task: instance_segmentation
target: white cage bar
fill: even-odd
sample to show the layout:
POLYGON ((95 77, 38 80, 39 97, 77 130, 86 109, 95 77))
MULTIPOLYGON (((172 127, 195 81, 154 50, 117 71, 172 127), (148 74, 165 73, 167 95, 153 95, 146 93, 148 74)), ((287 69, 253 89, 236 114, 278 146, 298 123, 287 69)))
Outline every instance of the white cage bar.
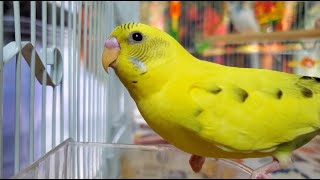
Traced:
MULTIPOLYGON (((3 58, 0 58, 0 103, 0 129, 3 129, 3 95, 2 97, 3 91, 3 58)), ((0 2, 0 57, 3 57, 3 20, 3 2, 0 2)), ((0 170, 0 177, 2 177, 3 159, 3 133, 0 133, 0 170)))

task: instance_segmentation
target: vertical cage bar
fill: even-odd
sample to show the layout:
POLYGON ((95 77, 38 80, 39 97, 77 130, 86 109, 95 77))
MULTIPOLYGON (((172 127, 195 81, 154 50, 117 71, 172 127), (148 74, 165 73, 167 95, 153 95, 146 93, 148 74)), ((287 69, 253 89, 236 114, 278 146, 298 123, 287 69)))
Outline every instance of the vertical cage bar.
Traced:
POLYGON ((92 129, 93 129, 92 133, 93 141, 96 142, 96 135, 95 137, 96 131, 96 125, 97 117, 96 112, 97 114, 96 103, 96 94, 97 96, 96 89, 96 76, 97 78, 96 69, 96 62, 97 46, 97 42, 98 38, 97 33, 98 15, 98 2, 96 2, 95 5, 95 13, 94 20, 95 24, 94 25, 94 39, 93 44, 94 42, 93 61, 93 67, 92 65, 93 71, 93 124, 92 129))
POLYGON ((93 45, 92 54, 92 78, 91 76, 92 80, 92 103, 91 101, 92 105, 92 129, 91 133, 92 131, 91 137, 92 135, 92 141, 95 142, 94 130, 95 128, 95 121, 96 117, 95 116, 95 90, 94 86, 95 76, 95 64, 96 40, 97 39, 96 34, 96 27, 97 21, 96 23, 97 11, 97 5, 96 7, 97 2, 94 2, 93 7, 94 11, 93 20, 93 36, 92 47, 93 45))
POLYGON ((98 122, 99 131, 98 132, 98 138, 100 143, 102 138, 101 136, 102 130, 102 125, 101 127, 102 121, 102 115, 101 117, 102 112, 102 108, 101 104, 102 100, 102 89, 101 91, 102 83, 102 76, 100 67, 101 63, 99 65, 99 62, 101 62, 101 58, 99 58, 102 53, 101 48, 103 47, 102 40, 102 15, 103 5, 102 1, 100 5, 99 22, 99 31, 98 36, 99 34, 98 48, 99 54, 97 57, 97 65, 99 70, 98 79, 98 111, 99 115, 98 122))
MULTIPOLYGON (((34 160, 34 104, 35 84, 35 48, 32 51, 31 58, 31 65, 30 84, 30 120, 29 139, 30 143, 29 150, 29 164, 31 164, 34 160)), ((30 7, 31 27, 31 42, 33 45, 35 47, 36 39, 36 23, 35 25, 36 19, 36 6, 35 1, 31 1, 30 7)))
MULTIPOLYGON (((101 134, 101 139, 103 143, 103 141, 105 132, 104 125, 105 120, 104 117, 104 93, 105 95, 104 89, 104 85, 105 79, 103 70, 101 70, 101 102, 101 134)), ((106 24, 104 24, 102 25, 101 40, 101 46, 103 49, 103 42, 105 38, 105 34, 107 33, 105 28, 106 24)), ((105 14, 107 10, 106 9, 106 3, 103 3, 102 8, 102 20, 101 22, 103 22, 103 20, 107 20, 105 18, 105 14)), ((102 51, 101 52, 102 54, 102 51)))
MULTIPOLYGON (((63 79, 61 82, 60 87, 60 122, 60 138, 59 142, 62 143, 64 139, 64 100, 64 81, 67 79, 63 79)), ((63 58, 63 67, 65 67, 64 52, 65 48, 64 47, 64 26, 65 21, 64 14, 65 8, 64 1, 61 1, 60 12, 60 46, 61 54, 63 58)), ((59 170, 62 171, 63 171, 64 167, 65 166, 61 163, 59 163, 59 170)), ((61 176, 57 178, 62 178, 61 176)))
POLYGON ((94 3, 92 2, 90 2, 90 13, 89 15, 90 19, 89 34, 90 38, 89 45, 89 57, 88 70, 89 74, 88 85, 89 83, 88 90, 88 105, 89 103, 88 112, 88 141, 92 142, 92 104, 92 78, 93 74, 92 65, 92 61, 93 41, 93 24, 94 26, 93 19, 93 7, 94 3))
POLYGON ((96 45, 97 43, 96 56, 96 63, 95 61, 96 67, 96 82, 95 86, 96 90, 96 103, 95 101, 96 107, 96 141, 99 142, 99 134, 100 130, 99 126, 100 118, 100 106, 99 108, 100 97, 99 84, 100 78, 98 68, 98 56, 100 45, 100 19, 101 15, 100 11, 101 7, 101 3, 99 2, 98 1, 98 6, 97 15, 98 13, 97 20, 97 31, 96 36, 97 34, 97 40, 96 45))
POLYGON ((98 58, 101 57, 103 44, 102 41, 102 25, 104 25, 104 23, 102 23, 102 11, 103 5, 102 1, 99 7, 100 7, 99 16, 99 24, 98 22, 99 27, 98 29, 99 31, 98 36, 99 34, 98 53, 97 59, 98 73, 99 73, 98 76, 98 106, 97 108, 99 109, 98 114, 99 112, 98 123, 98 134, 99 142, 102 142, 102 130, 101 126, 102 122, 102 104, 101 106, 102 98, 102 93, 101 89, 102 83, 101 59, 102 58, 98 58))
MULTIPOLYGON (((64 81, 67 79, 65 79, 61 81, 60 90, 60 143, 63 142, 64 138, 64 126, 65 122, 64 113, 64 81)), ((61 1, 60 18, 60 30, 61 34, 60 38, 61 48, 61 54, 64 60, 64 48, 65 50, 64 43, 64 37, 65 37, 64 33, 65 29, 64 30, 65 22, 65 18, 64 14, 65 8, 65 2, 63 1, 61 1)), ((63 67, 67 67, 65 65, 65 59, 63 62, 63 67)))
MULTIPOLYGON (((102 66, 100 66, 100 80, 101 78, 100 85, 100 90, 101 94, 100 103, 100 111, 101 109, 100 116, 101 116, 100 119, 101 119, 100 124, 101 128, 100 137, 100 141, 103 142, 103 137, 104 131, 103 127, 104 121, 103 116, 104 112, 103 105, 104 92, 103 90, 105 78, 104 80, 104 71, 102 66)), ((106 10, 105 7, 105 3, 103 3, 101 7, 101 21, 100 21, 102 25, 101 24, 101 28, 100 48, 100 56, 98 57, 101 57, 102 52, 104 43, 103 42, 103 41, 105 38, 104 34, 106 33, 105 29, 104 19, 104 15, 106 10)), ((100 59, 102 58, 97 58, 100 59)), ((101 60, 100 61, 101 63, 101 60)))
MULTIPOLYGON (((100 80, 101 78, 100 87, 101 96, 100 101, 100 111, 101 109, 100 116, 100 124, 101 128, 100 135, 100 141, 103 142, 103 131, 104 133, 103 124, 103 120, 104 122, 103 115, 104 110, 103 107, 103 100, 104 94, 103 89, 104 83, 103 68, 100 64, 100 80)), ((101 62, 101 58, 100 59, 99 57, 101 57, 102 52, 104 46, 103 45, 103 39, 105 39, 104 34, 107 32, 103 30, 105 25, 103 22, 105 7, 105 3, 103 3, 101 7, 101 18, 100 22, 101 24, 101 28, 100 37, 101 35, 100 42, 100 54, 98 57, 98 60, 99 58, 98 62, 101 62)))
POLYGON ((76 138, 76 132, 75 128, 77 127, 76 124, 77 113, 76 104, 76 99, 75 97, 77 93, 76 84, 76 73, 77 73, 76 69, 77 57, 76 55, 77 51, 76 42, 77 38, 76 40, 77 20, 77 9, 76 2, 72 2, 74 3, 73 8, 73 33, 72 37, 73 37, 72 41, 73 51, 73 62, 72 66, 73 71, 72 76, 73 76, 72 81, 73 86, 72 97, 73 101, 72 102, 72 107, 73 111, 72 120, 73 122, 72 127, 73 125, 72 132, 72 137, 75 138, 76 138))
MULTIPOLYGON (((106 111, 105 102, 107 92, 106 89, 106 85, 107 80, 106 73, 103 69, 103 87, 102 91, 103 90, 102 106, 103 116, 102 114, 103 120, 103 125, 102 123, 103 129, 103 143, 106 143, 106 128, 105 124, 107 123, 106 115, 106 111)), ((104 10, 103 19, 108 19, 107 15, 109 8, 108 1, 106 4, 105 2, 104 10)), ((104 42, 107 37, 106 33, 107 34, 108 33, 107 24, 106 24, 102 27, 104 27, 103 32, 103 39, 102 43, 104 44, 104 42)), ((110 23, 110 21, 107 22, 110 23)))
MULTIPOLYGON (((107 139, 109 143, 110 136, 109 137, 110 132, 109 132, 111 128, 110 127, 110 121, 111 123, 109 116, 110 108, 108 103, 110 98, 109 94, 110 90, 110 85, 111 79, 110 81, 110 77, 109 75, 106 83, 106 90, 107 88, 106 94, 107 95, 106 102, 106 118, 107 120, 106 127, 108 131, 107 132, 107 136, 109 139, 107 139)), ((110 26, 108 28, 108 32, 110 32, 112 27, 116 26, 114 25, 114 21, 113 17, 114 18, 113 14, 114 14, 113 8, 113 4, 112 0, 109 4, 109 6, 110 14, 106 15, 109 17, 110 21, 110 26)))
MULTIPOLYGON (((53 88, 52 112, 52 148, 55 147, 56 143, 56 117, 57 95, 57 88, 55 85, 53 88)), ((56 2, 54 1, 52 1, 52 21, 53 31, 52 36, 53 48, 57 47, 56 46, 56 15, 57 17, 56 8, 56 2)), ((56 67, 57 63, 54 63, 54 69, 56 69, 56 67)), ((55 73, 53 78, 56 79, 56 73, 55 73)))
POLYGON ((78 52, 77 61, 77 65, 76 71, 77 77, 76 75, 77 93, 76 103, 77 107, 77 119, 76 117, 77 123, 77 141, 80 141, 81 134, 80 124, 81 126, 81 119, 83 119, 84 118, 80 118, 80 97, 81 93, 80 84, 81 69, 80 65, 81 59, 81 41, 82 17, 82 1, 79 1, 78 21, 78 39, 77 48, 78 52))
MULTIPOLYGON (((105 96, 104 88, 105 86, 104 81, 105 83, 104 73, 102 69, 101 72, 101 104, 101 142, 104 142, 104 136, 105 132, 104 125, 105 121, 104 116, 104 94, 105 96)), ((102 25, 101 40, 101 46, 103 49, 103 42, 105 38, 105 34, 107 33, 105 28, 106 24, 104 24, 102 25)), ((108 3, 103 3, 102 8, 103 8, 102 13, 102 20, 101 22, 103 22, 103 20, 106 20, 105 16, 106 10, 107 12, 106 5, 108 3)))
POLYGON ((97 38, 96 34, 97 14, 97 2, 95 2, 93 8, 94 14, 93 18, 93 22, 94 22, 92 26, 93 26, 93 39, 92 44, 93 42, 92 48, 93 46, 92 53, 92 67, 91 65, 92 71, 92 128, 91 126, 92 130, 92 141, 95 141, 94 133, 95 123, 95 88, 94 86, 95 82, 95 76, 96 78, 95 71, 95 60, 96 42, 97 38))
MULTIPOLYGON (((3 27, 3 1, 1 1, 0 4, 0 129, 2 133, 3 125, 3 62, 3 32, 4 34, 3 27)), ((0 133, 0 171, 0 178, 2 178, 3 156, 3 135, 4 134, 0 133)))
POLYGON ((97 106, 97 63, 98 39, 98 28, 99 6, 98 2, 96 2, 96 6, 95 27, 95 32, 94 51, 95 49, 94 58, 94 87, 94 103, 93 107, 94 111, 94 124, 93 129, 94 129, 93 133, 94 142, 97 142, 97 120, 98 118, 97 113, 98 115, 97 106))
MULTIPOLYGON (((106 120, 106 124, 105 125, 107 130, 106 133, 106 138, 108 138, 108 134, 111 132, 107 131, 110 129, 108 128, 110 120, 108 114, 109 116, 109 110, 108 103, 109 95, 110 87, 109 89, 110 81, 110 77, 108 74, 106 82, 106 97, 105 101, 106 105, 105 108, 106 114, 105 112, 106 118, 105 116, 106 120)), ((109 33, 111 29, 111 27, 113 27, 112 15, 113 13, 113 3, 111 2, 109 2, 108 11, 110 11, 111 12, 106 14, 108 15, 105 15, 109 18, 107 19, 110 19, 108 24, 111 26, 107 26, 107 29, 109 33)), ((106 140, 109 142, 109 139, 106 140)))
MULTIPOLYGON (((105 95, 104 100, 104 110, 103 108, 104 116, 104 129, 105 135, 104 133, 105 143, 109 142, 108 141, 107 136, 108 132, 106 131, 108 131, 107 127, 108 123, 107 112, 107 102, 108 94, 108 90, 107 86, 109 81, 109 77, 106 77, 104 85, 104 91, 105 95)), ((106 7, 107 7, 105 13, 105 18, 103 19, 109 19, 109 26, 113 26, 112 23, 111 18, 112 18, 111 14, 112 10, 112 3, 110 2, 109 1, 106 7), (108 15, 109 13, 110 17, 108 15)), ((109 28, 107 24, 105 27, 105 32, 109 32, 109 28)), ((106 39, 106 36, 105 37, 106 39)))
POLYGON ((19 53, 17 56, 16 67, 15 88, 16 88, 15 95, 15 143, 14 141, 15 146, 14 155, 14 173, 18 172, 20 168, 20 120, 21 122, 20 115, 20 108, 21 96, 20 98, 21 86, 21 39, 20 18, 20 5, 18 1, 14 1, 13 3, 14 7, 14 14, 15 34, 15 40, 19 49, 19 53))
POLYGON ((87 136, 86 130, 87 126, 87 100, 86 102, 87 96, 87 70, 86 72, 87 66, 87 60, 88 62, 87 53, 87 38, 88 26, 87 28, 88 22, 88 1, 85 1, 84 18, 84 42, 83 49, 84 53, 83 58, 84 56, 83 63, 83 85, 83 116, 82 114, 83 120, 83 141, 86 142, 87 140, 86 136, 87 136))
POLYGON ((77 13, 76 2, 73 2, 73 28, 72 37, 73 37, 72 41, 73 51, 72 50, 73 55, 72 60, 73 58, 72 67, 73 71, 72 76, 73 91, 72 92, 72 110, 73 108, 72 114, 73 112, 72 119, 73 117, 72 122, 73 122, 72 125, 73 126, 72 131, 72 137, 75 138, 76 138, 76 129, 75 131, 76 125, 76 101, 75 97, 77 92, 76 85, 76 49, 76 31, 77 29, 76 24, 77 20, 76 15, 77 13))
POLYGON ((88 140, 90 143, 91 139, 91 119, 92 121, 91 114, 91 78, 91 66, 92 56, 91 58, 92 52, 92 18, 93 14, 92 12, 93 8, 93 4, 90 0, 89 5, 89 27, 88 34, 89 32, 88 45, 88 71, 87 69, 88 73, 87 81, 88 87, 88 103, 87 101, 88 107, 88 132, 88 140))
POLYGON ((91 143, 93 141, 92 136, 92 130, 93 118, 92 114, 93 98, 92 99, 93 92, 92 94, 93 90, 92 84, 93 85, 92 81, 93 77, 93 72, 92 68, 93 60, 92 55, 93 57, 93 51, 94 29, 94 17, 93 19, 94 13, 93 14, 94 7, 94 2, 90 2, 90 21, 89 32, 90 38, 89 45, 90 43, 89 52, 89 56, 90 58, 88 66, 90 67, 88 68, 89 74, 89 83, 88 102, 89 106, 88 113, 88 118, 89 116, 88 123, 88 138, 91 143))
MULTIPOLYGON (((83 49, 84 53, 83 66, 83 73, 84 71, 83 78, 83 84, 84 88, 83 99, 83 142, 86 142, 87 140, 87 97, 87 79, 89 71, 87 69, 87 64, 88 60, 87 53, 87 45, 88 21, 88 1, 85 1, 84 20, 84 44, 83 49)), ((88 169, 88 163, 83 163, 84 174, 84 178, 88 178, 88 171, 85 170, 88 169)), ((87 157, 87 153, 86 149, 83 149, 83 156, 81 157, 87 157)), ((87 158, 82 158, 84 159, 83 162, 85 159, 87 158)), ((89 33, 89 37, 90 39, 90 35, 89 33)))
MULTIPOLYGON (((103 71, 104 73, 104 86, 103 90, 104 94, 103 103, 103 119, 104 125, 103 123, 104 131, 104 143, 107 143, 107 139, 106 139, 108 131, 107 128, 108 119, 107 118, 107 105, 106 103, 108 95, 107 85, 108 85, 109 78, 106 73, 107 72, 103 71)), ((108 23, 105 25, 104 32, 106 32, 103 37, 104 39, 103 44, 105 40, 108 36, 107 33, 109 33, 109 26, 112 27, 112 21, 110 20, 111 16, 110 17, 111 9, 111 2, 107 2, 105 8, 104 19, 108 19, 108 23)))
POLYGON ((101 126, 102 122, 102 104, 101 106, 102 100, 102 91, 101 86, 102 88, 102 82, 101 59, 102 49, 103 45, 102 40, 102 25, 105 25, 103 24, 102 23, 102 16, 103 4, 102 1, 100 5, 99 18, 99 31, 98 36, 99 34, 98 52, 97 58, 98 74, 99 78, 98 79, 98 101, 99 99, 98 107, 99 111, 98 126, 99 127, 98 136, 99 142, 101 142, 102 138, 101 133, 102 135, 102 130, 101 126))
MULTIPOLYGON (((107 111, 106 116, 107 120, 106 127, 109 131, 107 131, 107 137, 108 142, 111 141, 111 137, 110 135, 111 133, 109 132, 111 128, 111 118, 110 113, 111 111, 109 105, 110 100, 112 97, 110 96, 111 86, 112 80, 110 76, 108 76, 107 86, 109 86, 105 89, 107 89, 107 93, 106 106, 107 111)), ((114 25, 115 27, 114 18, 114 2, 111 1, 109 4, 110 4, 110 25, 112 25, 108 27, 109 32, 114 25)))
MULTIPOLYGON (((81 56, 81 34, 82 10, 82 1, 79 1, 78 6, 78 17, 77 30, 78 28, 77 35, 77 44, 76 46, 77 52, 76 75, 76 85, 77 83, 76 90, 76 110, 76 119, 77 123, 76 124, 77 130, 76 135, 77 133, 77 140, 79 143, 81 135, 80 132, 80 125, 81 121, 80 114, 80 95, 81 91, 80 86, 81 66, 80 68, 81 56)), ((78 178, 81 178, 81 174, 80 169, 81 168, 80 163, 81 157, 80 150, 81 149, 77 148, 77 162, 76 166, 78 170, 78 178)))
MULTIPOLYGON (((47 78, 46 71, 44 68, 42 79, 42 109, 41 116, 42 114, 41 132, 41 153, 43 156, 46 152, 46 90, 47 78)), ((42 5, 42 50, 43 55, 42 53, 43 62, 45 65, 46 68, 47 62, 47 2, 43 0, 42 5)))
POLYGON ((72 137, 72 116, 72 78, 72 40, 71 28, 72 18, 71 14, 72 12, 72 4, 70 0, 68 3, 69 12, 68 10, 68 61, 70 61, 66 64, 68 64, 68 111, 69 109, 68 118, 68 133, 69 137, 72 137))
POLYGON ((95 45, 96 43, 96 47, 95 64, 95 75, 96 73, 95 82, 94 80, 95 84, 95 104, 96 113, 95 116, 96 116, 95 121, 95 141, 98 142, 98 134, 99 130, 98 126, 99 118, 99 109, 98 105, 99 101, 99 94, 98 87, 99 77, 98 64, 98 60, 99 46, 100 48, 99 43, 100 39, 99 38, 99 31, 100 7, 100 2, 97 2, 97 17, 96 22, 97 20, 96 27, 96 40, 97 38, 95 45))

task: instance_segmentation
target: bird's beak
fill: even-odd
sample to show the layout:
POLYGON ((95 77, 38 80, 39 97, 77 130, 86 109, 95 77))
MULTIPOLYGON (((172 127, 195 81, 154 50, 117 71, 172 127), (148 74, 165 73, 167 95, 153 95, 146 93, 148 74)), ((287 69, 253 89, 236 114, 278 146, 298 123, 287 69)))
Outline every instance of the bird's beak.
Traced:
POLYGON ((120 47, 118 42, 116 38, 112 37, 110 38, 109 38, 105 41, 104 48, 102 56, 102 63, 105 70, 108 74, 108 67, 110 66, 114 68, 116 67, 117 63, 117 59, 120 51, 120 47))

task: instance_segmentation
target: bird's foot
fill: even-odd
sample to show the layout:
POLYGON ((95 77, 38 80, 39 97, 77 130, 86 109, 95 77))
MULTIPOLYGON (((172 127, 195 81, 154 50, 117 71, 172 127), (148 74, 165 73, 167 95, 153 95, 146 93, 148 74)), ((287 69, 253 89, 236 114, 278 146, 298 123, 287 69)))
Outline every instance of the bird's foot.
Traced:
POLYGON ((277 160, 273 160, 272 162, 261 167, 257 169, 252 172, 251 179, 268 179, 270 178, 270 174, 269 176, 268 174, 280 169, 281 168, 278 161, 277 160))
POLYGON ((194 155, 192 155, 189 160, 189 163, 192 169, 195 173, 198 173, 201 169, 205 161, 205 157, 194 155))

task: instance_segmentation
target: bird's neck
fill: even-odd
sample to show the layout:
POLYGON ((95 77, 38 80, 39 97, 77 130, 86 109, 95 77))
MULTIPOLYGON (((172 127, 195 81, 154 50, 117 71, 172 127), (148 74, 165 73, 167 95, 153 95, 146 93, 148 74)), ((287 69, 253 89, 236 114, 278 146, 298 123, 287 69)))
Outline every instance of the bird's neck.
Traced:
POLYGON ((173 63, 168 63, 170 64, 165 64, 161 66, 163 67, 152 69, 148 69, 148 71, 143 73, 139 72, 133 73, 135 72, 130 72, 130 74, 127 72, 117 70, 115 71, 121 82, 122 82, 129 92, 131 96, 136 102, 149 97, 158 92, 174 77, 175 71, 173 63))

